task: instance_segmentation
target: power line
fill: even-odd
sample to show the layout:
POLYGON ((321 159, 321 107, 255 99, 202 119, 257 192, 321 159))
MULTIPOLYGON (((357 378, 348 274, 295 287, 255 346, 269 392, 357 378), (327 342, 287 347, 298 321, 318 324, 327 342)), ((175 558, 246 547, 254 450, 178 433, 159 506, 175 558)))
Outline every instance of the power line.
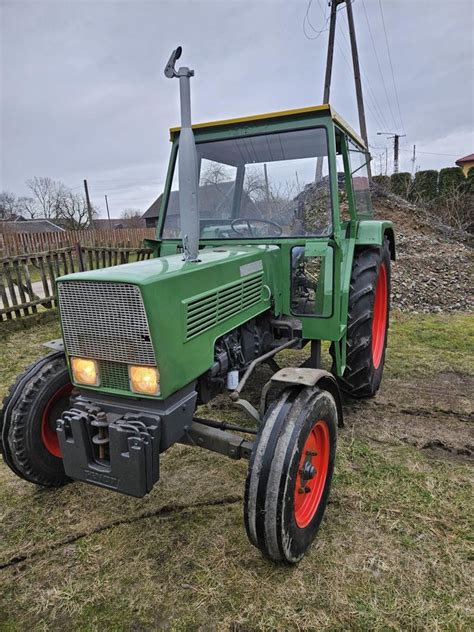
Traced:
POLYGON ((376 59, 378 68, 382 81, 382 83, 387 101, 388 107, 390 112, 394 127, 398 127, 397 126, 395 119, 391 106, 390 100, 387 89, 378 54, 371 28, 366 9, 364 0, 362 0, 362 3, 372 45, 376 59))
MULTIPOLYGON (((309 16, 309 12, 311 8, 313 0, 309 0, 306 11, 303 21, 303 31, 306 38, 310 40, 314 40, 318 39, 323 32, 327 32, 329 30, 326 27, 330 19, 330 15, 327 17, 327 5, 324 11, 320 0, 318 0, 318 3, 322 13, 323 13, 323 19, 324 21, 321 29, 316 29, 312 23, 309 16), (316 35, 313 37, 309 36, 306 30, 306 23, 316 35)), ((338 9, 335 11, 337 12, 341 11, 343 7, 342 7, 338 9)))
POLYGON ((328 30, 325 27, 330 19, 326 17, 326 12, 322 8, 321 3, 318 1, 320 7, 323 12, 323 19, 325 20, 321 29, 316 29, 311 22, 309 15, 313 0, 309 0, 306 11, 303 21, 303 32, 306 38, 310 40, 316 40, 324 32, 328 30), (306 30, 306 25, 308 25, 316 35, 313 37, 309 35, 306 30))
MULTIPOLYGON (((434 152, 424 151, 417 149, 417 153, 425 154, 430 155, 435 155, 444 156, 455 157, 460 155, 458 154, 452 154, 446 153, 434 152)), ((411 152, 411 149, 401 148, 401 151, 404 151, 411 152)))
MULTIPOLYGON (((383 129, 386 128, 386 124, 382 122, 382 120, 377 113, 376 108, 374 103, 375 111, 372 107, 369 101, 367 101, 367 106, 378 126, 382 127, 383 129)), ((350 63, 347 58, 341 45, 340 41, 336 38, 336 43, 341 54, 350 72, 352 72, 352 69, 350 63)), ((342 30, 340 30, 344 37, 347 44, 347 38, 342 30)), ((368 89, 367 94, 372 101, 372 97, 368 89)), ((364 82, 364 86, 367 87, 365 80, 364 82)))
MULTIPOLYGON (((367 89, 367 94, 371 99, 375 110, 377 111, 378 117, 377 125, 387 130, 389 126, 388 126, 382 109, 377 99, 373 90, 367 73, 364 66, 361 61, 360 63, 363 76, 364 85, 367 89)), ((340 29, 340 33, 341 33, 348 47, 350 47, 347 37, 343 29, 340 29)), ((347 29, 349 28, 347 21, 344 14, 341 15, 346 25, 347 29)))
POLYGON ((403 120, 401 113, 400 104, 399 100, 397 87, 395 79, 392 61, 388 39, 385 22, 382 6, 381 0, 379 0, 379 4, 385 38, 387 49, 389 61, 394 88, 399 116, 402 129, 405 134, 405 130, 403 120))

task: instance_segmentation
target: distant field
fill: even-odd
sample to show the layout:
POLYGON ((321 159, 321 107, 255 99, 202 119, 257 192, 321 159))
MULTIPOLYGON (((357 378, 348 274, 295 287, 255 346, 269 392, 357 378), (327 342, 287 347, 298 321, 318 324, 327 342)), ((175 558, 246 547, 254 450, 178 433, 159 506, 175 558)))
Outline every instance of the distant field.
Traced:
MULTIPOLYGON (((384 387, 374 401, 345 403, 346 426, 340 433, 337 468, 330 505, 318 538, 310 553, 296 568, 278 567, 264 560, 246 539, 242 516, 242 496, 247 464, 178 445, 162 456, 162 479, 146 499, 136 500, 76 483, 55 491, 41 490, 15 477, 0 460, 0 630, 236 630, 473 630, 474 622, 472 609, 473 459, 474 326, 471 314, 416 316, 398 314, 392 320, 384 387)), ((55 322, 12 333, 0 333, 0 397, 21 370, 46 351, 40 343, 60 335, 55 322)), ((236 420, 239 414, 222 398, 202 411, 214 418, 236 420)), ((262 368, 250 387, 254 397, 270 374, 262 368)), ((283 360, 299 364, 302 353, 286 352, 283 360)))

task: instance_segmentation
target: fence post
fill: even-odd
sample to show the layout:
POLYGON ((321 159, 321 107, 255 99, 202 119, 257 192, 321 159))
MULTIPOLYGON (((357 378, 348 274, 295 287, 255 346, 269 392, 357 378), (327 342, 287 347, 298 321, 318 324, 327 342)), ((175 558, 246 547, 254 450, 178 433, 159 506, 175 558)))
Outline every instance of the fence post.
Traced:
POLYGON ((83 259, 82 252, 81 244, 77 241, 74 246, 76 253, 78 264, 78 270, 81 272, 85 271, 84 263, 83 259))

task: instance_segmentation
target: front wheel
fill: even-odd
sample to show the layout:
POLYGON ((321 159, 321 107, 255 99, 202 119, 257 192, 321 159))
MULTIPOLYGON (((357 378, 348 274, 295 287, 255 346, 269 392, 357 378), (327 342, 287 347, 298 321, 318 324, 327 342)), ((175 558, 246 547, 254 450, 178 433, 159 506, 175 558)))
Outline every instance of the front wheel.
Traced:
POLYGON ((245 525, 250 542, 268 558, 277 562, 296 563, 301 559, 314 539, 321 523, 327 505, 335 463, 338 417, 336 404, 331 394, 316 387, 306 388, 291 387, 283 392, 275 404, 270 407, 256 441, 250 461, 246 485, 244 508, 245 525))
POLYGON ((13 472, 25 480, 39 485, 51 487, 61 486, 69 480, 64 471, 56 429, 56 421, 69 406, 69 399, 72 389, 66 360, 63 353, 53 353, 32 364, 12 387, 4 401, 0 416, 1 443, 4 460, 13 472))

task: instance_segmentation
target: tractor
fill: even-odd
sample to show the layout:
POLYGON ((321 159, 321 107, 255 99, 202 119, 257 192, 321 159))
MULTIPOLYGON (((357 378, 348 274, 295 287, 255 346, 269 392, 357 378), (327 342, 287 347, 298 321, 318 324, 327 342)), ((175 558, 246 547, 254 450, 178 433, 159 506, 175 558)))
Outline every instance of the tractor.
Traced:
POLYGON ((47 343, 52 351, 28 368, 16 381, 3 403, 0 421, 3 459, 16 475, 39 486, 56 487, 75 480, 141 498, 151 491, 160 476, 160 454, 178 442, 249 461, 243 511, 249 541, 272 561, 293 564, 301 559, 316 536, 327 505, 334 471, 338 427, 343 426, 342 397, 374 397, 381 383, 388 335, 391 261, 396 258, 393 223, 373 220, 367 168, 371 157, 364 142, 329 105, 191 125, 190 80, 195 73, 187 67, 175 68, 182 48, 176 48, 165 69, 165 76, 180 80, 181 126, 170 130, 171 154, 154 238, 145 242, 153 254, 148 260, 58 277, 56 290, 63 338, 47 343), (206 418, 197 408, 224 394, 247 420, 238 425, 206 418), (245 387, 255 382, 255 370, 264 363, 271 367, 272 378, 257 387, 259 401, 249 401, 245 387), (331 371, 321 368, 321 341, 330 342, 331 371), (280 367, 275 357, 284 350, 283 358, 297 359, 280 367))

